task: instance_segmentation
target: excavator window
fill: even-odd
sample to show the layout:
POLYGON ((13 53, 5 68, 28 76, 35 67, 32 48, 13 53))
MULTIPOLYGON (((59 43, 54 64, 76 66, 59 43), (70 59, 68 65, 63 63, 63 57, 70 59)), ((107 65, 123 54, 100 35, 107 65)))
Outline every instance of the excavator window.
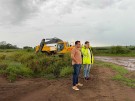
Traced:
POLYGON ((62 51, 64 48, 64 43, 59 43, 58 45, 57 43, 57 48, 58 52, 62 51))

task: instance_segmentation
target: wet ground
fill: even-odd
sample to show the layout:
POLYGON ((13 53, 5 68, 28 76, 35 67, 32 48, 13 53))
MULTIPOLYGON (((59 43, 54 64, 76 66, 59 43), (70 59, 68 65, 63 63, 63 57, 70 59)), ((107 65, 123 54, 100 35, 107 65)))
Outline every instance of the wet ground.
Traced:
POLYGON ((123 66, 129 70, 133 70, 131 71, 135 70, 135 57, 114 57, 100 56, 96 56, 95 59, 98 60, 106 62, 116 63, 115 64, 123 66))
POLYGON ((76 91, 72 90, 72 76, 67 78, 63 78, 54 80, 48 80, 44 78, 26 79, 22 79, 17 81, 13 83, 9 83, 5 78, 0 77, 0 101, 135 101, 135 89, 128 87, 117 82, 112 80, 111 77, 115 75, 116 74, 115 71, 111 70, 111 68, 102 68, 95 65, 91 70, 91 74, 93 79, 86 82, 82 77, 83 77, 82 73, 84 72, 82 70, 79 79, 79 81, 85 85, 83 87, 79 87, 80 91, 76 91))

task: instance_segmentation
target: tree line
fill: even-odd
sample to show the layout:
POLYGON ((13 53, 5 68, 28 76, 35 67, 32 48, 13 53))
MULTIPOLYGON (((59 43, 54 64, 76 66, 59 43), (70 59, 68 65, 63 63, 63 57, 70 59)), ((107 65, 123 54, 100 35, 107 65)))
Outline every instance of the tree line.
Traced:
POLYGON ((15 45, 9 44, 11 43, 6 43, 6 41, 2 41, 1 43, 0 41, 0 49, 17 49, 19 48, 15 45))

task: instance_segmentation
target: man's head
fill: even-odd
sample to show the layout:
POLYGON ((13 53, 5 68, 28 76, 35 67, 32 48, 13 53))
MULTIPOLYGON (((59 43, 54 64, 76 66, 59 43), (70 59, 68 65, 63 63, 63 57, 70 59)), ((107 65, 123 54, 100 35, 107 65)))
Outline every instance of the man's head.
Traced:
POLYGON ((85 47, 88 48, 89 48, 90 45, 89 42, 90 41, 86 41, 85 43, 85 47))
POLYGON ((75 44, 76 47, 79 48, 81 47, 81 45, 80 41, 76 41, 75 44))

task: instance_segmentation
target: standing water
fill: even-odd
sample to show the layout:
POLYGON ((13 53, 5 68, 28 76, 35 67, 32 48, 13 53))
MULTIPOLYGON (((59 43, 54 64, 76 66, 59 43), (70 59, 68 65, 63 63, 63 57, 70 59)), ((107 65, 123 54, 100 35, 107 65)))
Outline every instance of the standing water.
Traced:
POLYGON ((96 56, 95 59, 98 60, 105 62, 109 62, 119 65, 123 66, 129 70, 133 70, 131 71, 135 70, 135 58, 129 57, 110 57, 100 56, 96 56))

